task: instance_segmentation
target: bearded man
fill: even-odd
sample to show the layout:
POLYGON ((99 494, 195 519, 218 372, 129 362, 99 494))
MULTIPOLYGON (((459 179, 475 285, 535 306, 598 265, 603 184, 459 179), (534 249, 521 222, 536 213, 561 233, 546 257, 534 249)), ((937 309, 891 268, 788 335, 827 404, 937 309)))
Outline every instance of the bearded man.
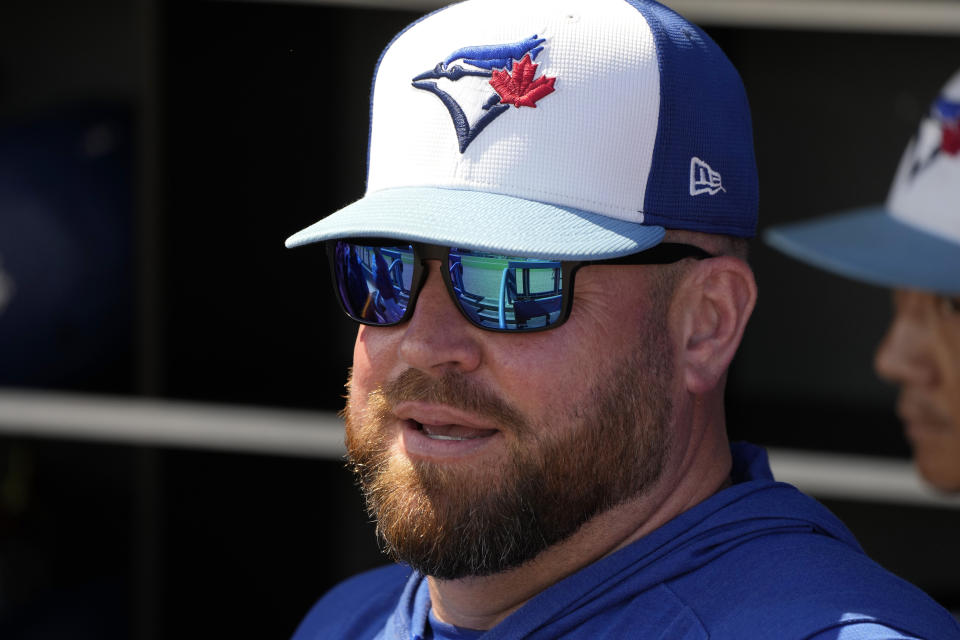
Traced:
POLYGON ((398 564, 355 577, 327 593, 300 624, 296 640, 340 638, 737 638, 960 638, 957 622, 925 595, 870 561, 838 519, 792 487, 774 482, 762 449, 727 442, 723 403, 725 377, 757 298, 744 244, 757 224, 757 185, 749 112, 742 82, 724 54, 701 30, 660 4, 641 0, 466 0, 420 20, 394 39, 380 60, 374 83, 367 195, 288 239, 288 247, 325 241, 339 303, 359 325, 345 416, 348 454, 387 552, 398 564))

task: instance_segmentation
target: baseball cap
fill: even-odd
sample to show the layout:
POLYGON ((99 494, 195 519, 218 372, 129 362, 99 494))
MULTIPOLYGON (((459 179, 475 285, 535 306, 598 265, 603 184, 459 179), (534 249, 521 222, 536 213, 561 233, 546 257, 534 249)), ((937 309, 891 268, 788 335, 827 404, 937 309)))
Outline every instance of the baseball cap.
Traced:
POLYGON ((898 168, 886 203, 811 220, 769 228, 763 235, 767 243, 793 257, 831 272, 877 285, 922 290, 952 295, 960 293, 960 72, 956 72, 947 83, 920 124, 918 132, 908 145, 898 168))
POLYGON ((481 251, 559 259, 604 259, 635 253, 660 243, 667 228, 750 237, 756 229, 758 191, 748 102, 739 75, 721 50, 703 31, 663 5, 645 0, 468 0, 434 12, 400 32, 383 52, 374 75, 366 193, 362 198, 288 238, 288 248, 340 237, 391 237, 481 251))

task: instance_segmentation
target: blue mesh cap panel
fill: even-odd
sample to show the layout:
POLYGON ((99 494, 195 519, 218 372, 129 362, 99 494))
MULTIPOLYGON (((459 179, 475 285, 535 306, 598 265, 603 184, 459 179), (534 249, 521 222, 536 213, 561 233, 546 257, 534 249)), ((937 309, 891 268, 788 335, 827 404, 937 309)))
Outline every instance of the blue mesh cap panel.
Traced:
POLYGON ((625 0, 642 14, 650 26, 656 44, 661 76, 660 118, 651 171, 648 179, 643 212, 645 224, 746 237, 755 236, 759 197, 749 105, 739 74, 719 47, 700 29, 666 7, 649 0, 625 0), (718 174, 723 191, 691 195, 691 160, 696 157, 718 174))

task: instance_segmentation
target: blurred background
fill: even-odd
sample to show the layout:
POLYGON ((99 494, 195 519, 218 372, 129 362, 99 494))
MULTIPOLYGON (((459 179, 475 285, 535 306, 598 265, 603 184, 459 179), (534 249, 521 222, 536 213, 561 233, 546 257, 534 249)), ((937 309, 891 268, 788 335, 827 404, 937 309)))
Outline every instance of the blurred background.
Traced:
MULTIPOLYGON (((286 638, 318 595, 351 573, 383 563, 351 477, 342 466, 338 418, 355 329, 336 309, 322 250, 284 250, 285 237, 363 194, 370 80, 377 57, 395 33, 440 2, 235 2, 192 0, 5 0, 0 8, 0 638, 11 639, 286 638)), ((730 435, 772 447, 775 471, 816 495, 846 520, 871 555, 954 610, 960 610, 960 503, 924 490, 916 483, 893 408, 894 391, 874 379, 870 358, 890 315, 887 292, 830 276, 788 260, 757 242, 751 254, 761 288, 759 305, 731 374, 728 397, 730 435)), ((670 5, 706 27, 740 70, 752 104, 761 187, 761 226, 882 201, 908 138, 947 77, 960 66, 960 4, 951 0, 676 0, 670 5)))

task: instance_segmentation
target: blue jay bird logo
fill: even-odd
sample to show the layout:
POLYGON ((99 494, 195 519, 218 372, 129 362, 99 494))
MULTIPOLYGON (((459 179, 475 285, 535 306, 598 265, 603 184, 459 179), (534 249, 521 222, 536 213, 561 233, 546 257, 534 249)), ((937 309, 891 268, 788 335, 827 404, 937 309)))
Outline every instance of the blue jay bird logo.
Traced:
POLYGON ((458 139, 460 153, 464 152, 474 139, 494 120, 508 110, 510 106, 536 108, 536 102, 554 91, 555 78, 543 76, 536 77, 538 65, 533 62, 544 48, 545 39, 534 35, 516 43, 464 47, 453 52, 432 69, 416 76, 411 83, 415 88, 431 92, 440 99, 451 115, 458 139))
POLYGON ((922 128, 914 154, 914 160, 911 166, 910 176, 914 178, 931 164, 938 157, 944 154, 951 156, 960 155, 960 102, 952 101, 941 95, 932 105, 928 119, 937 125, 932 130, 936 130, 937 134, 924 136, 922 128))

